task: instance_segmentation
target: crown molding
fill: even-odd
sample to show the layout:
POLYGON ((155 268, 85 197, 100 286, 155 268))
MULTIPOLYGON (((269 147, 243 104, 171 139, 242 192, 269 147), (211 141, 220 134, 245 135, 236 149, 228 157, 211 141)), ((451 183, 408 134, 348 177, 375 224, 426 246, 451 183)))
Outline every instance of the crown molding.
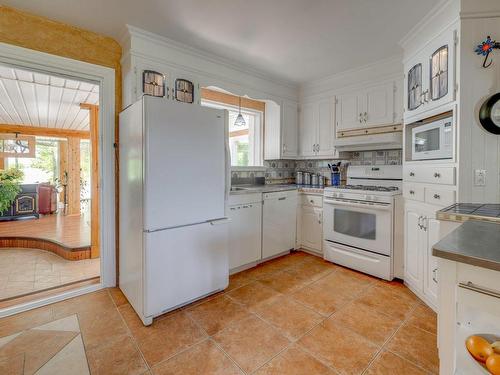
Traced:
MULTIPOLYGON (((403 48, 408 44, 415 38, 424 30, 430 27, 437 17, 454 3, 460 2, 458 0, 442 0, 436 4, 415 26, 411 28, 409 32, 400 40, 398 44, 403 48)), ((459 17, 457 13, 457 17, 452 17, 455 19, 459 17)))
MULTIPOLYGON (((222 65, 228 68, 245 74, 249 74, 259 78, 290 89, 297 90, 298 88, 298 84, 275 76, 254 68, 254 67, 225 58, 197 48, 192 47, 186 44, 155 34, 143 29, 127 24, 127 31, 120 41, 123 44, 127 43, 130 37, 135 37, 142 38, 170 49, 174 49, 178 51, 192 56, 198 58, 204 59, 214 63, 222 65)), ((133 53, 134 51, 133 45, 131 49, 133 53)))

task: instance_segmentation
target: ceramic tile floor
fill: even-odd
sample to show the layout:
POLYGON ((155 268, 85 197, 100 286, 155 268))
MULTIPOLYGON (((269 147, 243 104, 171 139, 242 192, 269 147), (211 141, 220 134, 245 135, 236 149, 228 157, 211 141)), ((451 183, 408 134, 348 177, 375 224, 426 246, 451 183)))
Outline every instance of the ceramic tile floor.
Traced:
POLYGON ((14 248, 12 249, 0 249, 0 300, 46 289, 66 284, 99 276, 100 272, 100 259, 91 259, 76 261, 70 261, 50 252, 36 249, 28 249, 14 248))
POLYGON ((19 374, 134 374, 139 375, 196 374, 317 375, 348 374, 438 374, 438 363, 436 341, 436 315, 400 283, 382 281, 332 264, 302 252, 296 252, 230 277, 230 286, 223 292, 155 319, 151 327, 144 327, 120 291, 115 288, 85 295, 0 320, 0 373, 19 374), (51 340, 52 346, 41 345, 42 339, 51 340), (74 361, 76 367, 69 372, 67 366, 74 361), (32 335, 37 339, 27 340, 32 335))

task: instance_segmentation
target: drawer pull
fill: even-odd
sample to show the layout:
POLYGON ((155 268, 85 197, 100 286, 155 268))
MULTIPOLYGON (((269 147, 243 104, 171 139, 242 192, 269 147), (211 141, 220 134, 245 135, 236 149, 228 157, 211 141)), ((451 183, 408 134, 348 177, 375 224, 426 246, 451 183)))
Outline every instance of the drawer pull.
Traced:
POLYGON ((412 196, 413 194, 414 196, 415 192, 414 190, 410 190, 409 192, 412 196))
POLYGON ((278 200, 284 200, 287 198, 285 197, 282 197, 278 198, 278 200))
POLYGON ((415 175, 415 173, 414 172, 410 172, 409 175, 409 176, 414 177, 415 175))
POLYGON ((313 204, 314 204, 314 200, 310 200, 310 203, 313 204))
POLYGON ((434 199, 440 199, 440 195, 438 194, 434 194, 433 198, 434 196, 434 199))
POLYGON ((487 288, 482 287, 475 284, 469 281, 465 283, 461 282, 457 285, 463 289, 467 289, 476 292, 493 297, 498 298, 500 299, 500 294, 498 291, 487 288))
POLYGON ((436 178, 440 178, 441 177, 440 173, 436 173, 438 172, 434 173, 434 177, 436 178))

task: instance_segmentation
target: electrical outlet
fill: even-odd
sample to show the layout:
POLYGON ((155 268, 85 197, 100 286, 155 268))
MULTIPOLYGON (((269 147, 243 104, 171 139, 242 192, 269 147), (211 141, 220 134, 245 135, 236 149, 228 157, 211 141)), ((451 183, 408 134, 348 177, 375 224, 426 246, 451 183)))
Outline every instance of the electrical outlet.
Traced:
POLYGON ((474 172, 474 185, 477 186, 485 186, 486 182, 486 170, 482 169, 475 169, 474 172))

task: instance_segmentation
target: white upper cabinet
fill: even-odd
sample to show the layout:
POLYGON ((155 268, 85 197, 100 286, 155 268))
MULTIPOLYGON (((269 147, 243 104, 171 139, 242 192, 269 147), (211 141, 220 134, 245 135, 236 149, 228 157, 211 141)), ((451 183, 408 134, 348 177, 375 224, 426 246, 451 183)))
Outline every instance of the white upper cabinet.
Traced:
POLYGON ((342 131, 356 130, 368 127, 372 127, 390 125, 401 122, 399 118, 395 114, 402 111, 395 109, 395 100, 396 82, 391 81, 376 85, 350 93, 339 95, 337 98, 337 110, 336 114, 337 122, 337 131, 342 135, 342 131))
POLYGON ((366 90, 366 109, 363 114, 364 116, 364 126, 376 126, 389 125, 394 123, 394 115, 395 111, 394 106, 394 98, 395 86, 393 81, 384 85, 376 86, 366 90))
POLYGON ((328 158, 337 157, 335 149, 333 145, 335 137, 335 98, 328 98, 312 102, 303 104, 301 111, 299 127, 299 157, 304 158, 328 158))
POLYGON ((335 135, 334 117, 335 103, 333 99, 327 99, 318 103, 318 120, 316 142, 316 156, 332 157, 334 155, 335 151, 333 144, 335 135))
POLYGON ((298 107, 296 103, 285 102, 282 107, 282 123, 281 128, 283 133, 282 138, 283 145, 282 146, 282 158, 293 158, 297 157, 298 153, 298 107))
POLYGON ((357 93, 347 94, 341 95, 337 97, 337 131, 350 130, 348 129, 358 128, 363 126, 362 114, 364 106, 365 98, 363 94, 357 93))
POLYGON ((266 102, 266 109, 264 127, 264 160, 287 159, 295 159, 298 154, 298 107, 297 103, 289 101, 284 101, 279 105, 273 102, 266 102))
POLYGON ((317 122, 316 103, 307 103, 302 106, 300 117, 299 134, 299 155, 302 157, 311 157, 315 156, 315 146, 317 122))
POLYGON ((454 25, 431 40, 427 44, 408 59, 406 60, 405 65, 404 98, 405 96, 405 119, 436 108, 454 101, 456 97, 455 77, 457 30, 457 26, 454 25))

